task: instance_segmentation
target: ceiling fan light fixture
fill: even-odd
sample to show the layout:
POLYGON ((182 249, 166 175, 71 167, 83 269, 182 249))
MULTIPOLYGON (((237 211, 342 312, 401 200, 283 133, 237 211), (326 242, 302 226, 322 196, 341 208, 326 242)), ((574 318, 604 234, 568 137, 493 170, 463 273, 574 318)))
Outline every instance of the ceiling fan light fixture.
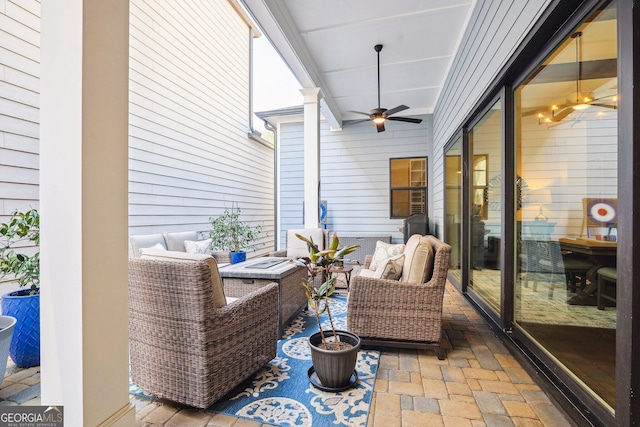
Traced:
POLYGON ((377 124, 384 123, 386 119, 385 118, 384 116, 380 115, 375 115, 372 120, 373 120, 373 122, 377 124))
POLYGON ((579 111, 583 111, 591 107, 591 105, 587 103, 581 103, 572 106, 573 110, 579 111))

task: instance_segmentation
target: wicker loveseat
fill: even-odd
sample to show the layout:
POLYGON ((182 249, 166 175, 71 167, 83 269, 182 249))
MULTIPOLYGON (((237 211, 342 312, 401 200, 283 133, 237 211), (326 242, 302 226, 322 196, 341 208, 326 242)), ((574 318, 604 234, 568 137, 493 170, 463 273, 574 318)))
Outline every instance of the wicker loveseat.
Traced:
POLYGON ((207 408, 275 357, 278 331, 278 284, 272 283, 231 302, 226 302, 215 260, 211 256, 151 250, 139 258, 129 258, 129 335, 132 382, 155 396, 198 408, 207 408))
MULTIPOLYGON (((444 292, 450 258, 451 247, 433 236, 414 235, 409 239, 404 250, 405 257, 401 280, 380 279, 358 275, 352 278, 348 298, 347 321, 347 329, 361 337, 363 345, 371 345, 416 348, 434 348, 439 359, 444 359, 445 355, 444 349, 439 345, 442 334, 442 309, 444 292), (426 245, 431 245, 433 257, 429 260, 417 262, 411 251, 422 251, 426 245), (424 278, 424 283, 416 281, 416 277, 424 278), (424 271, 415 271, 418 267, 424 271)), ((371 261, 371 255, 366 255, 364 268, 368 267, 371 261)))

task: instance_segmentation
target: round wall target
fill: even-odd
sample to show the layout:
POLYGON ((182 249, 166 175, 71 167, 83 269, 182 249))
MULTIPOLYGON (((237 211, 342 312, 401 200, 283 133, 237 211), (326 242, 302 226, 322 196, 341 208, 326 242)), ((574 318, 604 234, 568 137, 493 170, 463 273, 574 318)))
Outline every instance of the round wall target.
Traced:
POLYGON ((612 223, 617 223, 617 199, 590 199, 587 204, 586 212, 590 225, 604 225, 612 223))

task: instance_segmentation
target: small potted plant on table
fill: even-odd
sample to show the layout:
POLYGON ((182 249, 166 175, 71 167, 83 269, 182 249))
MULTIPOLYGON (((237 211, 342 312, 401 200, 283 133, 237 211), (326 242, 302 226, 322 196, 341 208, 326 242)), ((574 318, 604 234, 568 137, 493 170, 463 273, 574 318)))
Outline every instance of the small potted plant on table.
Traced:
POLYGON ((329 269, 334 265, 344 261, 343 257, 359 249, 360 245, 350 245, 340 248, 338 236, 334 233, 328 249, 321 251, 313 240, 296 233, 297 238, 306 242, 310 253, 309 257, 299 258, 295 261, 305 264, 310 274, 302 283, 307 296, 310 308, 314 311, 319 331, 309 337, 313 368, 320 384, 315 383, 310 369, 310 378, 313 385, 327 391, 337 391, 344 390, 353 386, 357 380, 355 372, 356 359, 360 346, 360 337, 348 331, 336 330, 331 314, 329 299, 335 292, 336 282, 336 277, 329 278, 329 269), (328 317, 330 330, 323 330, 321 316, 325 313, 328 317), (322 284, 316 287, 314 279, 318 274, 322 274, 327 279, 322 284))
POLYGON ((225 209, 224 213, 216 218, 210 217, 210 223, 211 229, 209 233, 212 243, 212 247, 214 251, 226 251, 231 253, 231 263, 234 264, 246 260, 246 250, 255 250, 260 246, 257 242, 262 232, 262 225, 252 226, 240 220, 241 209, 235 203, 231 210, 225 209))
POLYGON ((29 255, 15 250, 26 247, 25 242, 30 242, 35 246, 39 246, 39 214, 37 210, 32 209, 25 212, 14 212, 8 223, 0 224, 0 279, 11 275, 17 280, 20 287, 24 288, 7 293, 2 296, 2 311, 3 315, 15 317, 16 321, 13 337, 10 347, 9 353, 13 361, 20 367, 38 366, 40 362, 39 285, 40 275, 39 251, 29 255))

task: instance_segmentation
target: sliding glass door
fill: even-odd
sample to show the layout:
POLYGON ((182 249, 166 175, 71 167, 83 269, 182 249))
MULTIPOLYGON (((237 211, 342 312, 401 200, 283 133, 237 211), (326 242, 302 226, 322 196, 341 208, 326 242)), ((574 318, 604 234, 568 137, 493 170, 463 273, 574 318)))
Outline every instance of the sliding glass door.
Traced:
POLYGON ((449 273, 459 284, 462 280, 461 273, 461 230, 462 208, 462 137, 460 137, 446 150, 445 157, 445 216, 446 220, 445 227, 445 241, 452 246, 449 273))
POLYGON ((469 229, 470 267, 468 288, 483 300, 491 310, 500 314, 501 288, 501 262, 499 258, 499 250, 501 242, 502 182, 501 168, 502 162, 502 106, 499 100, 468 130, 468 142, 470 163, 469 220, 469 229))
POLYGON ((515 89, 516 112, 515 135, 517 175, 527 188, 515 212, 516 241, 515 320, 517 326, 584 387, 613 410, 615 402, 617 211, 617 149, 618 145, 617 122, 617 35, 616 2, 608 2, 586 19, 515 89))

